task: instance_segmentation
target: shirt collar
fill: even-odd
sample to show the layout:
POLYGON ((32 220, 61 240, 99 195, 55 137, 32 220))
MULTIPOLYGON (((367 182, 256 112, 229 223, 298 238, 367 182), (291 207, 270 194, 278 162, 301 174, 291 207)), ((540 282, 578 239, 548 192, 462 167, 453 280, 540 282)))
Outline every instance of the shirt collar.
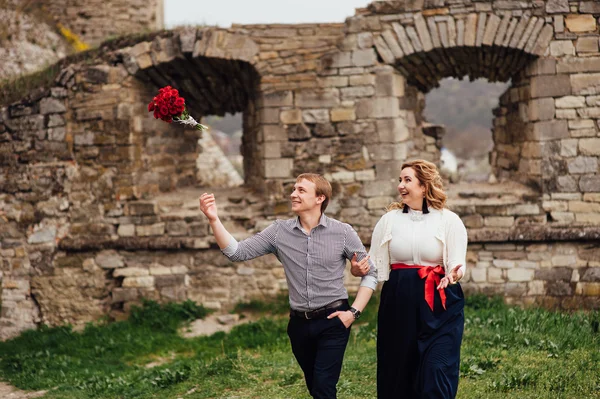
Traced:
MULTIPOLYGON (((328 227, 329 219, 323 212, 320 217, 318 226, 320 225, 326 228, 328 227)), ((296 216, 293 228, 297 228, 301 230, 302 230, 302 227, 299 216, 296 216)))

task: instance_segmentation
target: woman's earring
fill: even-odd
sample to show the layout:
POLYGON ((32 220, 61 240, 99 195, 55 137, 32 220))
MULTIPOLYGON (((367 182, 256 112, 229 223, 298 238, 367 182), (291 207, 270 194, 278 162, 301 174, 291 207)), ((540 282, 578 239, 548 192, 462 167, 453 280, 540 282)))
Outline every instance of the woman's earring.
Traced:
POLYGON ((422 210, 423 214, 428 214, 429 212, 427 205, 427 202, 425 196, 423 199, 422 210))

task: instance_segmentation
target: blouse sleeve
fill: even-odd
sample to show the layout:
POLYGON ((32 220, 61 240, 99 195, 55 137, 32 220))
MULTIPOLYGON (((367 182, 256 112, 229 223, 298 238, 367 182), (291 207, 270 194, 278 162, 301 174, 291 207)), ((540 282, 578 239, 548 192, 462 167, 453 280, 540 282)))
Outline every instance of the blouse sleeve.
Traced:
POLYGON ((448 253, 447 266, 447 270, 451 270, 458 265, 462 265, 460 269, 463 273, 464 277, 466 270, 466 258, 468 238, 466 229, 461 219, 456 214, 452 213, 452 217, 448 224, 447 228, 446 237, 448 253))
POLYGON ((369 249, 369 255, 374 264, 377 271, 377 277, 378 281, 387 281, 389 274, 389 259, 386 257, 387 253, 387 247, 383 248, 381 246, 385 234, 387 213, 386 215, 382 216, 374 228, 372 235, 370 248, 369 249))

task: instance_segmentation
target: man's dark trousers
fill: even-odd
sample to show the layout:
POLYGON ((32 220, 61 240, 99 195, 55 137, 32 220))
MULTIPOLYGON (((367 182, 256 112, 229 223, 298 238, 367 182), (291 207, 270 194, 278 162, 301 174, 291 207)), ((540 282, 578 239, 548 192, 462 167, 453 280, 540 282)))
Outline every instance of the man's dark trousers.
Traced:
POLYGON ((321 318, 309 319, 291 315, 287 330, 293 352, 304 373, 306 383, 311 396, 316 399, 336 399, 336 387, 341 371, 344 354, 350 334, 350 328, 346 328, 338 316, 327 320, 328 315, 339 310, 348 310, 350 306, 346 303, 338 308, 328 310, 321 318))

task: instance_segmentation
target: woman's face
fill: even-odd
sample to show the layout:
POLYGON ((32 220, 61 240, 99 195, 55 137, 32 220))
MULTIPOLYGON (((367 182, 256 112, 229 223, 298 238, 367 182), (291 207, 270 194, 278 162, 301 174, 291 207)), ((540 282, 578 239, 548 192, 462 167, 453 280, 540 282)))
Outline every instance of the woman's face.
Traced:
POLYGON ((415 176, 414 168, 408 167, 402 170, 399 179, 399 184, 397 188, 399 193, 402 198, 403 203, 407 204, 411 209, 420 210, 422 209, 422 204, 425 192, 425 186, 421 185, 421 183, 415 176))

